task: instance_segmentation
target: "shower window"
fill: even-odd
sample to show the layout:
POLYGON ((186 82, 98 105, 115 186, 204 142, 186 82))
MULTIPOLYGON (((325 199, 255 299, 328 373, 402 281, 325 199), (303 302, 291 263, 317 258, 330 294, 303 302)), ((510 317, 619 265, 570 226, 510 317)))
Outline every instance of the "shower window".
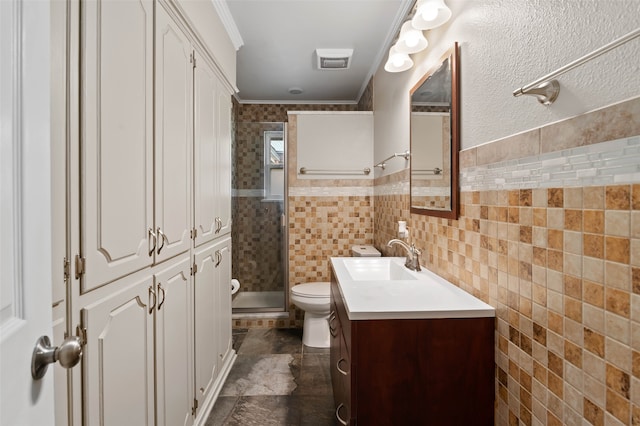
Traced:
POLYGON ((282 131, 264 131, 264 157, 265 161, 264 174, 264 187, 266 200, 282 200, 284 196, 284 136, 282 131))

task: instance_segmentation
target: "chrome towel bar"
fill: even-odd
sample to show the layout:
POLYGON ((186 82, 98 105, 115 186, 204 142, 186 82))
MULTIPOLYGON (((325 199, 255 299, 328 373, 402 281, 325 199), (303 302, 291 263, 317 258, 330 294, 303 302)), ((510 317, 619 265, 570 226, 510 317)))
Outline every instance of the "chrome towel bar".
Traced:
POLYGON ((305 174, 309 175, 313 174, 324 175, 330 174, 337 175, 351 175, 360 174, 369 175, 371 170, 370 168, 365 168, 361 170, 328 170, 308 169, 302 166, 299 170, 299 174, 305 174))
POLYGON ((516 90, 512 94, 516 97, 523 95, 534 95, 538 97, 538 101, 543 104, 548 105, 552 104, 556 99, 560 90, 560 86, 555 78, 605 53, 631 40, 640 36, 640 27, 598 49, 577 59, 566 65, 516 90))
POLYGON ((395 153, 387 158, 376 164, 374 167, 381 167, 383 171, 386 167, 386 162, 394 158, 400 157, 404 157, 405 160, 409 160, 410 156, 410 151, 407 151, 403 153, 395 153))

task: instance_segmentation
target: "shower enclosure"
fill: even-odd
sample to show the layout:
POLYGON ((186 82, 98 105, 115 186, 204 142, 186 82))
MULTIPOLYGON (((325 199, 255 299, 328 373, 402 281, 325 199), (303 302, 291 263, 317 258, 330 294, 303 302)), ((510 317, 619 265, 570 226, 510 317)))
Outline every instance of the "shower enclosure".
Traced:
POLYGON ((236 130, 233 168, 232 229, 232 276, 240 281, 240 291, 234 295, 232 305, 234 313, 267 312, 283 312, 287 305, 285 285, 287 279, 286 260, 286 199, 285 195, 286 181, 284 123, 250 122, 236 122, 236 130))

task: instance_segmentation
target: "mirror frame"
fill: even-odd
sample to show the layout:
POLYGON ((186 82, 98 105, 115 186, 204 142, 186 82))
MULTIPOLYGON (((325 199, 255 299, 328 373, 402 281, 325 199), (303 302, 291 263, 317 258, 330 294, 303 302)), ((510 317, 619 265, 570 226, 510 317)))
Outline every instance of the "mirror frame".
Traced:
MULTIPOLYGON (((411 99, 413 95, 427 79, 437 71, 446 59, 450 59, 451 69, 451 103, 450 116, 451 136, 450 140, 451 146, 450 152, 451 158, 451 174, 450 179, 451 193, 450 198, 451 206, 450 210, 431 209, 419 207, 414 207, 411 203, 411 188, 413 187, 412 168, 413 159, 411 160, 409 172, 410 176, 410 213, 415 214, 427 215, 457 220, 459 213, 459 205, 460 201, 459 192, 459 177, 460 121, 460 104, 459 100, 460 86, 459 79, 460 75, 459 64, 459 51, 458 44, 456 41, 453 47, 444 54, 436 66, 428 71, 414 86, 410 91, 409 98, 410 126, 412 110, 411 99)), ((411 152, 413 152, 413 142, 410 129, 410 142, 411 152)))

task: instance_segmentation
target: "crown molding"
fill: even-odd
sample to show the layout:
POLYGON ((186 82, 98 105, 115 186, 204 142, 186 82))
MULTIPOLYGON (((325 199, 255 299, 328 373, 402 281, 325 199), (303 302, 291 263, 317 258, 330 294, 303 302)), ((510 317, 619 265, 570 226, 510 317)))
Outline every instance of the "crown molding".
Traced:
POLYGON ((211 0, 214 7, 224 26, 226 31, 229 36, 236 51, 245 44, 235 22, 229 9, 225 1, 223 0, 211 0))

